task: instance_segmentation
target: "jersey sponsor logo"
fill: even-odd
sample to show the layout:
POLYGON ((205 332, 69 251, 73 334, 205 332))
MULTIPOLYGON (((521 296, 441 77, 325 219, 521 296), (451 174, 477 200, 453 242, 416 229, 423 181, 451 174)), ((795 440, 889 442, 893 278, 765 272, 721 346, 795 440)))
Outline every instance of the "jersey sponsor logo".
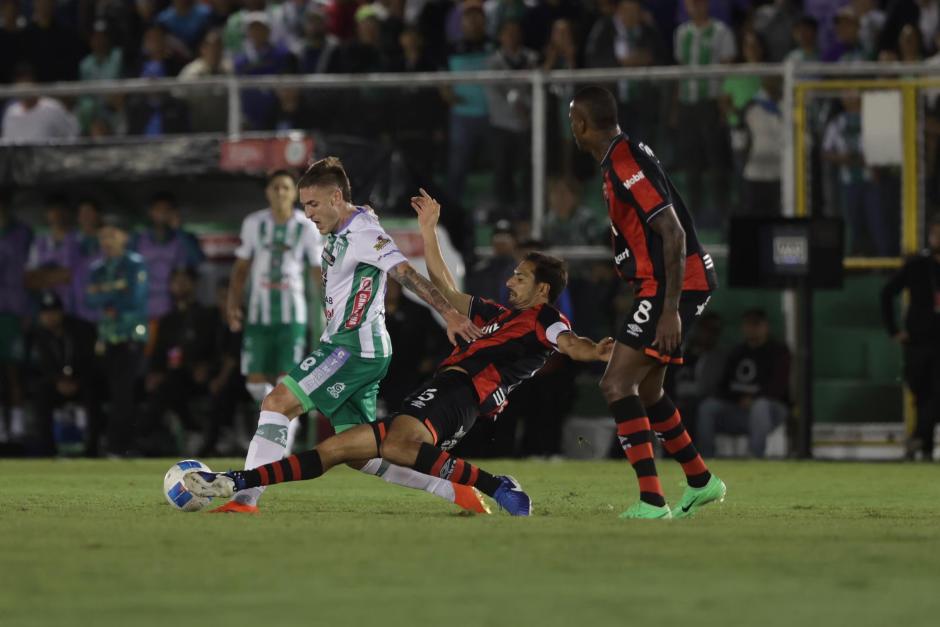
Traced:
POLYGON ((309 356, 301 362, 299 366, 301 370, 305 372, 309 371, 317 362, 316 358, 312 356, 309 356))
POLYGON ((359 288, 353 299, 353 308, 351 313, 345 324, 345 328, 350 329, 357 327, 360 323, 364 314, 366 306, 372 296, 373 288, 373 279, 370 277, 361 277, 359 288))
POLYGON ((339 397, 346 388, 346 384, 342 382, 338 382, 327 388, 327 393, 335 399, 338 399, 339 397))
POLYGON ((625 188, 629 190, 638 183, 642 180, 646 178, 645 173, 641 171, 639 171, 628 179, 623 183, 625 188))
POLYGON ((379 235, 376 240, 375 244, 373 246, 374 250, 378 252, 385 248, 388 244, 392 242, 391 238, 386 237, 381 235, 379 235))
POLYGON ((326 265, 331 266, 335 263, 336 259, 334 255, 328 250, 325 247, 321 255, 321 259, 326 265))
POLYGON ((630 258, 630 250, 626 248, 619 253, 614 256, 615 264, 620 264, 626 260, 630 258))

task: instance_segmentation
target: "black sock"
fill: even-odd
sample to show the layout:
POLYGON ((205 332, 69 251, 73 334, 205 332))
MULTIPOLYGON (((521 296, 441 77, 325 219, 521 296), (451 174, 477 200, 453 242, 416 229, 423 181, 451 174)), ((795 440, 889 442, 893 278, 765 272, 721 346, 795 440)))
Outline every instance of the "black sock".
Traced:
POLYGON ((455 483, 476 487, 491 498, 500 485, 500 481, 487 472, 432 445, 422 443, 416 460, 412 468, 422 473, 451 481, 455 483))
POLYGON ((234 471, 232 475, 235 481, 237 490, 270 485, 285 482, 312 479, 321 476, 324 472, 321 459, 318 451, 314 449, 278 461, 263 465, 251 470, 234 471))

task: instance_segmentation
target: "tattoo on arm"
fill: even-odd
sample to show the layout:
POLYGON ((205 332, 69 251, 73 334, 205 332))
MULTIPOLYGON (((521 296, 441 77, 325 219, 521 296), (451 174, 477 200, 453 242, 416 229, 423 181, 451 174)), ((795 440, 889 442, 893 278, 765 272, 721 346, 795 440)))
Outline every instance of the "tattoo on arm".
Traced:
POLYGON ((413 292, 442 315, 450 312, 454 308, 437 288, 427 279, 421 275, 408 263, 401 263, 390 270, 391 276, 403 286, 413 292))

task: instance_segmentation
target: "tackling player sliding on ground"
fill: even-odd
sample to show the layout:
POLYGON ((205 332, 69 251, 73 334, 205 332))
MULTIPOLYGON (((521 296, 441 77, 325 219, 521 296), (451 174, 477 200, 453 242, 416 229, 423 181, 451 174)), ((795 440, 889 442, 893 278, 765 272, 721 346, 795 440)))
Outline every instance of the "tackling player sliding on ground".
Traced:
POLYGON ((196 494, 206 496, 226 496, 280 482, 316 478, 337 464, 379 457, 388 462, 405 466, 430 476, 477 488, 492 497, 512 515, 530 515, 532 502, 513 478, 493 475, 447 452, 470 430, 479 415, 497 415, 506 405, 510 391, 534 375, 555 350, 581 361, 608 360, 614 342, 610 337, 598 343, 574 334, 564 316, 552 304, 565 287, 567 275, 562 260, 536 252, 527 255, 507 282, 512 309, 459 292, 442 256, 435 231, 441 206, 423 191, 411 201, 418 214, 428 270, 434 284, 456 311, 465 311, 484 332, 484 336, 469 343, 461 342, 441 365, 432 380, 408 396, 400 412, 390 420, 355 427, 321 443, 317 448, 252 470, 223 473, 193 473, 187 476, 187 487, 196 494))
MULTIPOLYGON (((375 420, 377 391, 391 360, 392 347, 384 321, 384 295, 388 275, 410 289, 442 315, 450 340, 473 341, 482 333, 467 317, 460 314, 428 280, 416 273, 370 210, 352 205, 349 180, 338 158, 327 158, 313 164, 297 184, 304 213, 325 238, 321 264, 326 324, 319 347, 299 363, 263 398, 257 431, 251 442, 246 459, 246 469, 283 459, 289 423, 303 413, 316 409, 328 417, 337 433, 375 420)), ((479 494, 470 487, 457 485, 376 459, 374 454, 344 461, 368 474, 380 476, 388 482, 430 492, 474 512, 487 511, 479 494)), ((255 513, 263 487, 243 491, 216 511, 255 513)))
POLYGON ((699 243, 691 215, 650 148, 627 137, 619 128, 616 99, 605 89, 590 86, 577 93, 570 105, 571 130, 578 148, 592 155, 603 169, 603 191, 608 208, 617 272, 634 287, 634 306, 622 328, 599 386, 616 421, 619 440, 639 480, 640 500, 620 515, 624 518, 663 518, 691 516, 702 505, 725 498, 726 485, 709 471, 684 428, 680 414, 662 388, 668 364, 682 364, 682 340, 697 317, 701 315, 717 282, 713 261, 699 243), (651 429, 660 438, 665 449, 682 465, 688 485, 678 505, 672 511, 666 503, 653 458, 651 429))

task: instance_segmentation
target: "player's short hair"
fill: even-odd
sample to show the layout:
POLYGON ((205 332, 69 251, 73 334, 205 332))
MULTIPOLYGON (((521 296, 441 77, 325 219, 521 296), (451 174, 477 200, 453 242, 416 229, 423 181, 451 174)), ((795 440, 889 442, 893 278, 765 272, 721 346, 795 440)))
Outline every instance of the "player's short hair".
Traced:
POLYGON ((274 180, 280 177, 286 177, 290 179, 292 183, 296 183, 296 178, 295 174, 291 171, 286 169, 278 169, 271 172, 267 175, 265 183, 265 187, 269 186, 274 180))
POLYGON ((608 130, 618 127, 617 101, 611 92, 601 87, 595 86, 590 86, 580 90, 574 97, 574 101, 585 112, 591 127, 600 130, 608 130))
POLYGON ((333 185, 339 188, 345 201, 352 202, 350 182, 340 159, 336 157, 327 157, 313 163, 302 176, 297 184, 298 190, 308 187, 333 185))
POLYGON ((567 283, 568 274, 565 262, 559 258, 536 251, 532 251, 526 254, 522 261, 533 263, 534 269, 534 275, 536 283, 545 283, 549 285, 549 303, 555 303, 565 288, 567 283))

